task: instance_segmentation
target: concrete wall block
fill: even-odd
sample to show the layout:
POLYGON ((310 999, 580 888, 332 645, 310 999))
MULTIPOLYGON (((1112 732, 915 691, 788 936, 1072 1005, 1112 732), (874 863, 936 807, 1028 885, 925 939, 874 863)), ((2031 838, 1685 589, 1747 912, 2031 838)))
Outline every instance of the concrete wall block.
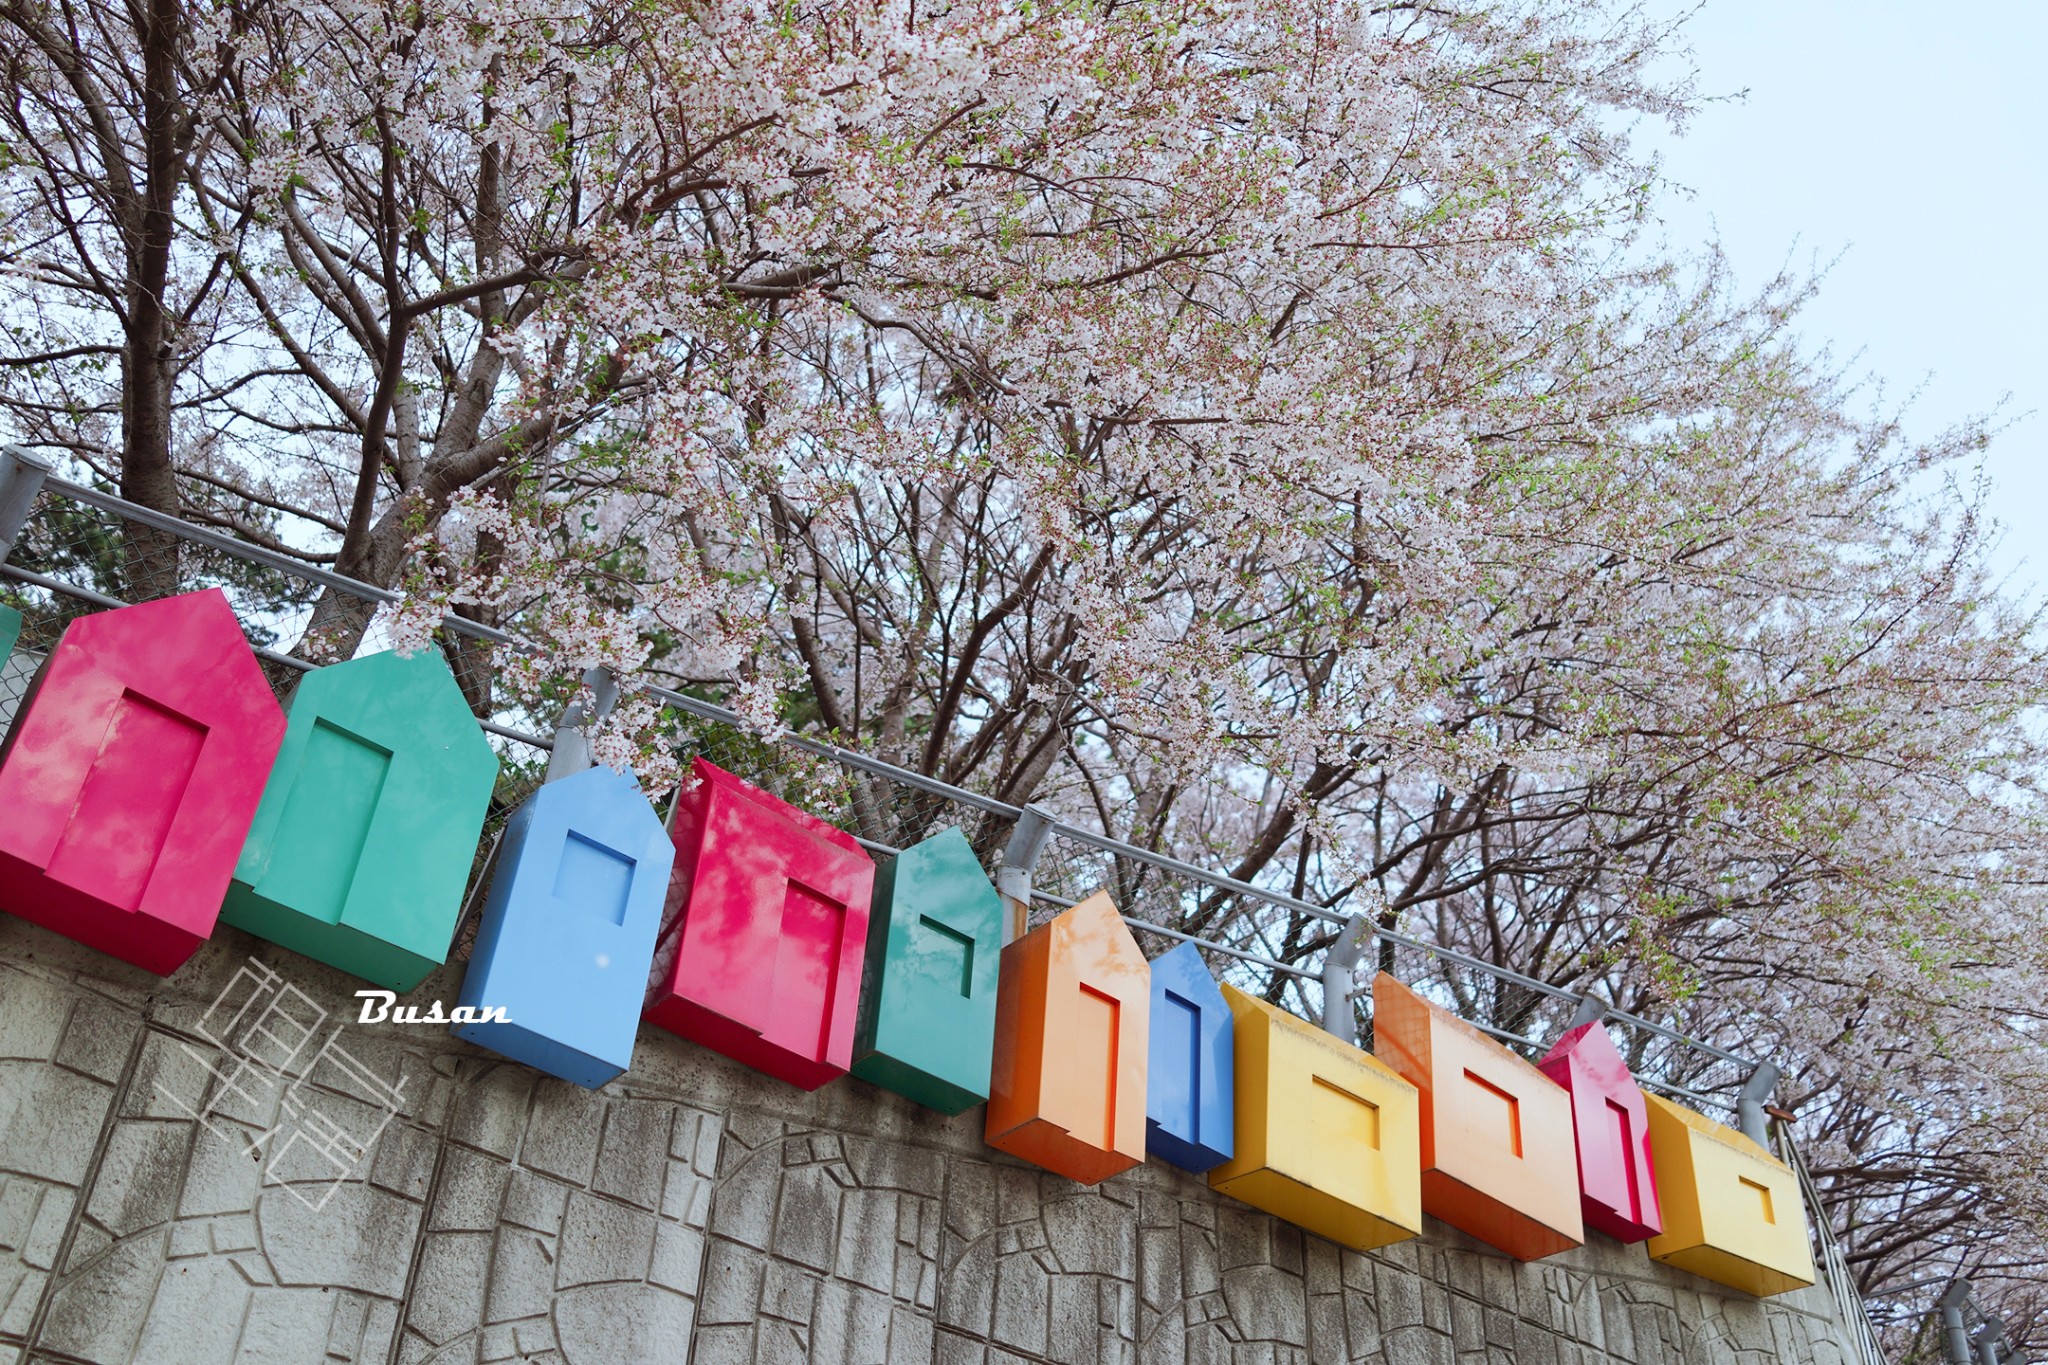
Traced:
MULTIPOLYGON (((634 1072, 595 1093, 539 1076, 432 1031, 354 1024, 353 982, 281 949, 257 948, 264 963, 319 1002, 349 1053, 385 1081, 404 1078, 399 1114, 339 1184, 278 1186, 272 1148, 250 1151, 282 1113, 275 1094, 235 1094, 216 1073, 231 1058, 197 1031, 253 944, 231 930, 161 984, 30 927, 0 922, 0 1360, 21 1346, 93 1361, 515 1362, 546 1365, 667 1359, 733 1365, 1049 1365, 1053 1362, 1211 1365, 1838 1365, 1847 1359, 1823 1289, 1756 1302, 1643 1260, 1638 1250, 1602 1239, 1555 1259, 1519 1265, 1436 1223, 1419 1238, 1361 1255, 1304 1233, 1156 1163, 1086 1188, 985 1148, 978 1112, 947 1120, 857 1081, 805 1095, 657 1030, 644 1030, 634 1072)), ((318 1091, 322 1112, 347 1126, 376 1116, 375 1105, 330 1086, 318 1091)))

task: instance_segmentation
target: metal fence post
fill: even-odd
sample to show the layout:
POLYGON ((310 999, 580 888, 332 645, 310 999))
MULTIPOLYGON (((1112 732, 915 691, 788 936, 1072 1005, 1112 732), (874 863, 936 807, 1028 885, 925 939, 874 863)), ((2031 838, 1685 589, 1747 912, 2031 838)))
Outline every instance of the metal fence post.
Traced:
POLYGON ((1578 1006, 1567 1027, 1567 1031, 1604 1019, 1612 1007, 1609 1002, 1597 994, 1589 992, 1581 997, 1578 1006))
POLYGON ((581 681, 594 693, 594 713, 588 714, 580 695, 566 707, 554 733, 552 749, 543 781, 552 781, 586 770, 593 765, 588 739, 581 727, 587 723, 601 721, 610 713, 619 696, 618 684, 607 667, 597 666, 586 671, 581 681))
POLYGON ((1372 938, 1372 922, 1362 915, 1353 914, 1326 950, 1322 970, 1323 999, 1322 1026, 1325 1031, 1348 1042, 1357 1043, 1357 1029, 1351 1003, 1356 991, 1357 969, 1372 938))
POLYGON ((52 466, 49 462, 22 447, 9 445, 0 448, 0 562, 6 559, 52 466))
POLYGON ((1772 1093, 1782 1073, 1779 1067, 1769 1061, 1759 1062, 1743 1086, 1738 1098, 1738 1128, 1761 1147, 1770 1149, 1764 1103, 1772 1093))
POLYGON ((1004 943, 1014 942, 1026 932, 1031 901, 1033 870, 1052 832, 1054 820, 1051 814, 1039 807, 1027 805, 1019 813, 996 874, 996 887, 1005 909, 1004 943))
POLYGON ((1973 1356, 1963 1309, 1970 1297, 1970 1286, 1967 1279, 1957 1278, 1947 1288, 1938 1301, 1938 1308, 1943 1325, 1945 1356, 1950 1365, 1973 1365, 1973 1356))

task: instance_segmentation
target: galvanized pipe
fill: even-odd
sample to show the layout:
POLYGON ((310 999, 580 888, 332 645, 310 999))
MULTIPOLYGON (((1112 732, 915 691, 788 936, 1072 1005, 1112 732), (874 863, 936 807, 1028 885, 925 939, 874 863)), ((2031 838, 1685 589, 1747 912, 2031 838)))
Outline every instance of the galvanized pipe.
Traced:
POLYGON ((1758 1063, 1739 1093, 1737 1106, 1738 1128, 1747 1136, 1768 1151, 1770 1145, 1764 1103, 1769 1098, 1781 1075, 1781 1069, 1774 1064, 1766 1061, 1758 1063))
POLYGON ((1611 1005, 1605 999, 1594 993, 1590 992, 1581 997, 1579 1004, 1567 1027, 1567 1031, 1604 1019, 1611 1009, 1611 1005))
POLYGON ((1036 806, 1026 806, 1019 811, 995 878, 996 888, 1005 908, 1004 943, 1014 942, 1026 932, 1029 909, 1033 895, 1032 882, 1034 868, 1056 824, 1050 813, 1036 806))
POLYGON ((0 560, 5 560, 52 468, 49 462, 22 447, 9 445, 0 448, 0 560))
POLYGON ((584 725, 601 721, 609 715, 619 696, 618 684, 608 668, 600 665, 586 671, 581 681, 592 693, 592 706, 587 708, 580 693, 565 709, 554 733, 551 754, 543 781, 554 781, 588 769, 594 765, 584 725))
POLYGON ((1373 935, 1373 923, 1362 915, 1352 915, 1325 951, 1321 976, 1323 989, 1322 1024, 1325 1031, 1348 1042, 1357 1042, 1357 1029, 1352 1005, 1358 969, 1373 935))
POLYGON ((1938 1301, 1938 1307, 1943 1325, 1945 1355, 1950 1365, 1974 1365, 1974 1355, 1970 1342, 1964 1310, 1970 1296, 1969 1281, 1960 1277, 1951 1282, 1938 1301))

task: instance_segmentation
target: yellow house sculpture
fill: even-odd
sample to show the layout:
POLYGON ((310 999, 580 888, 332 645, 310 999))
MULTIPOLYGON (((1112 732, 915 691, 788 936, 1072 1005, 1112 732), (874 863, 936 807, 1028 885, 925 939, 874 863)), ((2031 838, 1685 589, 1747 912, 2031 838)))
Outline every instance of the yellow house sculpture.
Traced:
POLYGON ((1341 1244, 1363 1250, 1414 1237, 1422 1227, 1417 1089, 1369 1054, 1226 984, 1221 988, 1232 1013, 1235 1038, 1236 1100, 1234 1158, 1208 1172, 1211 1187, 1341 1244))
POLYGON ((1802 1198, 1793 1172, 1743 1134, 1656 1095, 1646 1094, 1648 1123, 1658 1196, 1662 1203, 1664 1231, 1646 1244, 1650 1258, 1761 1298, 1810 1285, 1815 1279, 1802 1198))

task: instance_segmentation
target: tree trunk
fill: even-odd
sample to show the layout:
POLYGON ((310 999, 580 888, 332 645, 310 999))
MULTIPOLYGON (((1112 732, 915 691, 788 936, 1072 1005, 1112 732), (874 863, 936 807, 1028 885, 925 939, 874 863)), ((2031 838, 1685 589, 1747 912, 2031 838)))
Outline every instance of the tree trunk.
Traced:
MULTIPOLYGON (((175 60, 181 18, 176 0, 148 0, 142 33, 144 166, 139 198, 131 203, 124 228, 127 239, 127 324, 123 356, 123 450, 120 496, 153 510, 176 516, 181 507, 171 456, 171 402, 175 373, 172 325, 166 302, 174 228, 173 203, 178 179, 177 128, 181 115, 175 60)), ((126 525, 122 589, 132 602, 172 595, 179 587, 179 541, 175 536, 132 521, 126 525)))

